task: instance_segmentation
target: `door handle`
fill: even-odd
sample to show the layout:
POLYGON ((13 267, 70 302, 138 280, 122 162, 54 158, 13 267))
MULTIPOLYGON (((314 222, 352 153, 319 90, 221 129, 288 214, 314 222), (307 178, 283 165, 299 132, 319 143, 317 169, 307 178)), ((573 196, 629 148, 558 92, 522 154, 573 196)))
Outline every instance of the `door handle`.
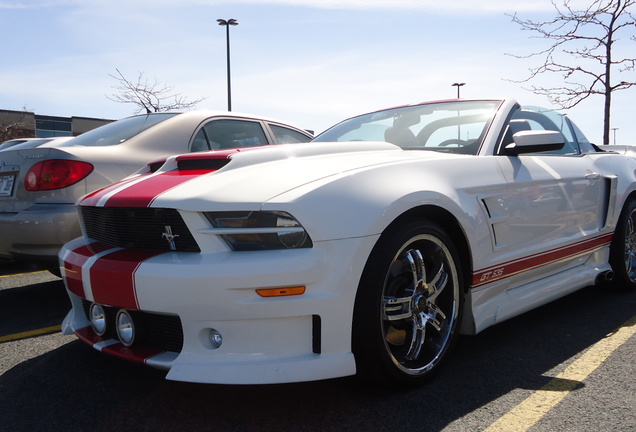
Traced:
POLYGON ((590 181, 596 181, 601 179, 601 175, 598 173, 589 173, 585 175, 585 179, 589 180, 590 181))

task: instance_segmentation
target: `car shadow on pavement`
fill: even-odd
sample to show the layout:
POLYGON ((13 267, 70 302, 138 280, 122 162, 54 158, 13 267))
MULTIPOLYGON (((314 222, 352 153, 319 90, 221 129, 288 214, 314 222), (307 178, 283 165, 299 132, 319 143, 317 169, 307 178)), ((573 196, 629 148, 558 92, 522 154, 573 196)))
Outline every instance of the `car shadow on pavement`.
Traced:
POLYGON ((436 431, 516 389, 539 389, 551 379, 546 373, 592 345, 633 316, 636 294, 599 293, 599 288, 589 287, 565 298, 489 329, 476 336, 462 337, 448 362, 432 382, 417 389, 399 392, 378 388, 353 377, 306 383, 254 386, 209 385, 167 381, 163 372, 111 358, 75 341, 13 367, 0 377, 0 394, 9 395, 0 406, 0 430, 130 431, 183 431, 436 431))

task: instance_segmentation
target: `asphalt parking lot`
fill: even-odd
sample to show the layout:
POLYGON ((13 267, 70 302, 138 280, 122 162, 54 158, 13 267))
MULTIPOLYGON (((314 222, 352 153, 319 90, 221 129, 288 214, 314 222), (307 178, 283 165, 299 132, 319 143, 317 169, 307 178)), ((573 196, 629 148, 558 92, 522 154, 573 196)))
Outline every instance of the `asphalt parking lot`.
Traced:
POLYGON ((494 327, 474 337, 462 337, 449 362, 432 383, 413 391, 397 393, 375 388, 354 378, 284 385, 256 386, 218 386, 165 381, 163 372, 130 364, 104 355, 59 332, 59 324, 70 307, 61 280, 45 272, 33 272, 27 268, 2 268, 0 274, 0 431, 127 431, 131 430, 174 431, 423 431, 632 431, 636 430, 636 293, 613 293, 592 286, 551 304, 494 327))

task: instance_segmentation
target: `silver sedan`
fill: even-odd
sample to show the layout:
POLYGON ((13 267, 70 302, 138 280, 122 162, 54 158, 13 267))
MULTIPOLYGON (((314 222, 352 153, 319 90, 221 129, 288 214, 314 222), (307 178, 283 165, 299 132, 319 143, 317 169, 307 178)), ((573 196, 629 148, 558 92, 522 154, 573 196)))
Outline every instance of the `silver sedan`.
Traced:
POLYGON ((57 268, 57 253, 63 244, 82 234, 74 206, 78 198, 90 192, 120 180, 140 169, 150 162, 170 155, 183 153, 310 141, 312 137, 309 132, 283 123, 260 117, 213 111, 192 111, 180 113, 154 113, 129 117, 95 129, 60 145, 13 150, 9 149, 0 152, 0 259, 25 261, 53 271, 57 268))

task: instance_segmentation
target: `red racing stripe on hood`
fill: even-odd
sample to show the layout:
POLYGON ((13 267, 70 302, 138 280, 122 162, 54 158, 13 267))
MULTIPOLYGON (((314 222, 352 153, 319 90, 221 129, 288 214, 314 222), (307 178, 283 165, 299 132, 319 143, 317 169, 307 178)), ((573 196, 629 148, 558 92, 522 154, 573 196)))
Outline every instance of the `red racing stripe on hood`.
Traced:
POLYGON ((161 194, 190 180, 213 171, 207 170, 190 170, 188 171, 171 171, 148 177, 147 179, 133 184, 110 197, 103 205, 105 207, 147 207, 161 194))
POLYGON ((176 163, 195 163, 200 162, 208 166, 204 168, 180 169, 157 173, 148 173, 125 179, 87 195, 78 204, 82 206, 135 207, 148 207, 157 196, 196 177, 216 171, 229 162, 230 156, 241 151, 257 149, 258 147, 243 149, 231 149, 219 151, 186 154, 175 157, 176 163))
POLYGON ((140 178, 151 175, 150 173, 140 176, 131 178, 123 180, 90 193, 82 198, 80 205, 91 206, 96 206, 100 200, 109 194, 127 184, 135 181, 139 181, 140 178))

